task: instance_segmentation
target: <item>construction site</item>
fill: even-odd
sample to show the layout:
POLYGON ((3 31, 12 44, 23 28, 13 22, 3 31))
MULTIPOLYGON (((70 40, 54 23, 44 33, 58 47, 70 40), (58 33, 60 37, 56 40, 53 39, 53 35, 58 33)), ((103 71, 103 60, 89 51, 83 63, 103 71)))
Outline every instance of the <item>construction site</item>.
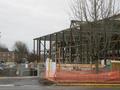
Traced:
POLYGON ((119 14, 109 18, 95 22, 88 22, 90 23, 80 21, 72 20, 70 26, 70 28, 57 32, 47 35, 36 38, 33 39, 34 51, 34 55, 35 53, 37 57, 37 61, 41 64, 43 64, 44 72, 41 77, 55 82, 56 83, 97 83, 110 84, 108 83, 120 84, 120 14, 119 14))

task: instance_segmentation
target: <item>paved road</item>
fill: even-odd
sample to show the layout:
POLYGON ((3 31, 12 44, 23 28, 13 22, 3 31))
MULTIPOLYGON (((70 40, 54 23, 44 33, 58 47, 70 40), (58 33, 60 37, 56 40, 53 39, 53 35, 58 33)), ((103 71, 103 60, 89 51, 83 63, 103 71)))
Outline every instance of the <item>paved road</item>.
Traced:
POLYGON ((120 88, 91 88, 76 86, 71 87, 73 86, 54 86, 56 85, 49 86, 45 86, 39 83, 38 78, 31 78, 17 79, 7 78, 9 79, 0 79, 0 90, 120 90, 120 88))
POLYGON ((78 87, 66 87, 58 86, 60 87, 56 86, 7 86, 3 87, 5 86, 0 86, 0 90, 120 90, 120 88, 115 88, 117 89, 113 88, 92 88, 78 87))
POLYGON ((7 85, 5 86, 10 85, 18 86, 31 85, 38 85, 39 87, 39 80, 38 79, 40 78, 36 77, 16 77, 18 78, 11 77, 8 77, 4 78, 0 78, 0 86, 4 85, 2 86, 7 85))

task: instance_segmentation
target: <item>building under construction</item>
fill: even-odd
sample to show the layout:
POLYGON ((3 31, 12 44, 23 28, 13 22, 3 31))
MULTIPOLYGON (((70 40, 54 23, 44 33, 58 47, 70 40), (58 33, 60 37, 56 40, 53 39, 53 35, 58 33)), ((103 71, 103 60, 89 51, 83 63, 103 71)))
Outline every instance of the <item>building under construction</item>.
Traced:
POLYGON ((109 19, 103 20, 93 23, 95 22, 89 22, 89 23, 77 21, 71 21, 71 23, 70 28, 57 32, 47 35, 40 37, 34 39, 34 50, 38 57, 37 56, 37 61, 41 62, 45 62, 46 58, 50 58, 54 61, 58 62, 59 63, 67 63, 71 64, 76 63, 82 64, 82 63, 86 64, 93 63, 95 62, 94 59, 96 56, 99 60, 104 59, 114 59, 119 60, 120 54, 120 24, 119 15, 117 15, 109 19))
MULTIPOLYGON (((59 67, 63 65, 64 66, 65 64, 70 66, 71 67, 70 65, 77 65, 77 67, 72 67, 72 69, 81 71, 82 70, 93 70, 94 73, 94 71, 95 66, 96 68, 98 67, 103 68, 107 65, 109 61, 114 60, 120 61, 120 15, 115 15, 115 16, 102 20, 100 20, 96 22, 86 22, 76 21, 72 20, 71 23, 70 28, 57 32, 47 35, 40 37, 34 39, 34 52, 37 56, 37 60, 38 62, 45 63, 46 59, 49 58, 54 62, 56 62, 59 66, 59 67), (86 67, 89 67, 89 65, 91 69, 87 68, 87 69, 78 68, 78 67, 82 67, 82 65, 86 65, 86 67), (101 65, 101 61, 105 62, 104 63, 104 65, 100 66, 101 65)), ((101 71, 102 73, 102 68, 101 71)))

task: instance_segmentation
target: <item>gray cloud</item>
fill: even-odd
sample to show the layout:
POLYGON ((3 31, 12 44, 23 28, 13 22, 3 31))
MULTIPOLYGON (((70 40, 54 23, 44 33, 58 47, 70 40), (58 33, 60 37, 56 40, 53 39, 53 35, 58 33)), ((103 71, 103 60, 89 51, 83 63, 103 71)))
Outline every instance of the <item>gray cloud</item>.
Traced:
POLYGON ((35 37, 42 36, 46 34, 61 30, 65 28, 69 27, 69 18, 66 12, 67 9, 66 6, 67 5, 65 0, 0 0, 0 32, 2 32, 2 37, 0 41, 1 42, 5 44, 11 49, 15 41, 20 40, 25 42, 25 44, 26 42, 32 51, 32 39, 35 37))

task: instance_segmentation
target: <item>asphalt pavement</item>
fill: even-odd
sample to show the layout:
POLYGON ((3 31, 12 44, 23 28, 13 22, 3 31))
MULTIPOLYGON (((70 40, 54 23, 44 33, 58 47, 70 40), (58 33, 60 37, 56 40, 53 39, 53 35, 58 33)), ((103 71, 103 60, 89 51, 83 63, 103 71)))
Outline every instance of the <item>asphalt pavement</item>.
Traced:
POLYGON ((63 86, 65 87, 59 86, 0 86, 0 90, 120 90, 120 88, 91 88, 83 87, 75 86, 76 87, 68 86, 70 87, 66 86, 68 87, 63 86))
POLYGON ((0 90, 120 90, 120 88, 116 88, 116 87, 111 88, 105 87, 107 88, 98 87, 100 88, 95 87, 91 87, 81 86, 63 86, 49 85, 50 86, 41 84, 38 77, 26 78, 21 78, 23 77, 19 78, 0 78, 0 90))

